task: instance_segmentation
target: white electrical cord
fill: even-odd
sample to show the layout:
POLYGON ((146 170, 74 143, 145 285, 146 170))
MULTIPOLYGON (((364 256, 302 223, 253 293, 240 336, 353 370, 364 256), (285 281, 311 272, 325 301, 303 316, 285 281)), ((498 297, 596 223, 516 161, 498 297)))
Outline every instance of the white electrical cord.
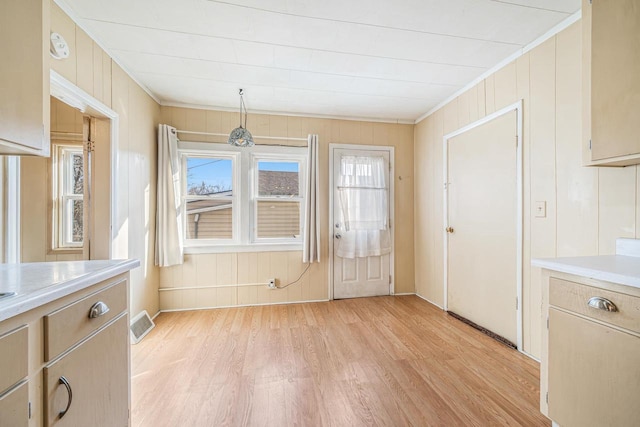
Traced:
POLYGON ((300 281, 304 274, 309 270, 311 263, 308 263, 307 267, 305 269, 296 280, 287 284, 283 286, 276 286, 275 289, 283 289, 296 283, 300 281))

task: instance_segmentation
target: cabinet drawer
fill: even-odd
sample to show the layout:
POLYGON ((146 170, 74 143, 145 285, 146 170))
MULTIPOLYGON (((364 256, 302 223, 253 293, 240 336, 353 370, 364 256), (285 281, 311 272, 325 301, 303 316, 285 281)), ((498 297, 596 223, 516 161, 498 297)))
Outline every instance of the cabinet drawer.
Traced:
POLYGON ((28 372, 28 368, 27 364, 28 358, 28 328, 26 325, 0 336, 0 394, 27 376, 28 372))
POLYGON ((45 360, 48 361, 54 358, 98 329, 127 309, 127 281, 124 279, 109 287, 44 316, 45 342, 45 360), (95 305, 101 303, 105 304, 109 311, 97 317, 90 318, 90 313, 95 305))
POLYGON ((29 423, 29 407, 28 384, 25 380, 23 383, 4 395, 0 395, 0 426, 23 427, 27 427, 29 423))
POLYGON ((551 277, 549 284, 549 304, 561 308, 632 331, 636 333, 640 333, 640 298, 611 291, 601 289, 551 277), (618 311, 614 312, 607 311, 590 307, 587 302, 593 297, 597 297, 604 298, 612 302, 616 306, 618 311))

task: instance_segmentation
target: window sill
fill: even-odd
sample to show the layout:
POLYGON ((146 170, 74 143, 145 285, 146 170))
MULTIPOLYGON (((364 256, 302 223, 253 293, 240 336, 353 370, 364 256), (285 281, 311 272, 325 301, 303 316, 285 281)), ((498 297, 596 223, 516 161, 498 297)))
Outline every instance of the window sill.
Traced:
POLYGON ((245 245, 213 245, 191 246, 185 246, 184 251, 185 254, 200 254, 223 253, 261 252, 303 251, 303 243, 255 243, 257 244, 245 245))

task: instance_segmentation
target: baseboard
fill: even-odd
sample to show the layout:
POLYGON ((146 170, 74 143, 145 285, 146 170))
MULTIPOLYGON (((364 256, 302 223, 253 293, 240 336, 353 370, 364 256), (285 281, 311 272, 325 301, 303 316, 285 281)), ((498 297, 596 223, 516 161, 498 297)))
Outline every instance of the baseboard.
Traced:
POLYGON ((394 294, 390 296, 404 296, 417 295, 414 293, 396 293, 394 294))
POLYGON ((153 317, 151 317, 152 321, 156 319, 156 317, 161 313, 161 309, 160 311, 159 309, 153 317))
POLYGON ((420 298, 429 303, 439 308, 444 311, 444 308, 440 305, 432 301, 421 295, 417 293, 415 295, 420 298))
POLYGON ((327 299, 323 299, 321 300, 313 300, 295 301, 289 302, 267 303, 245 304, 240 304, 223 306, 201 307, 193 308, 171 309, 160 310, 161 313, 170 312, 192 311, 217 309, 242 307, 265 306, 288 305, 292 304, 313 303, 326 302, 330 301, 327 299))

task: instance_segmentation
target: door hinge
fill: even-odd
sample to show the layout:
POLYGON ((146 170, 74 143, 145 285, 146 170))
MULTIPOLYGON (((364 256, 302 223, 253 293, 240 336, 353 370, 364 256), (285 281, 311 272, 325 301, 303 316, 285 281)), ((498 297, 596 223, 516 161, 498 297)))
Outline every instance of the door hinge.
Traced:
POLYGON ((548 392, 546 392, 546 398, 545 396, 546 401, 547 405, 549 401, 548 395, 548 392))
POLYGON ((28 418, 31 419, 32 417, 32 407, 31 402, 28 402, 28 418))
POLYGON ((547 317, 546 321, 547 329, 549 329, 549 317, 547 317))
POLYGON ((86 142, 86 148, 87 152, 94 152, 95 150, 95 142, 90 140, 86 142))
POLYGON ((444 184, 444 190, 447 190, 448 186, 448 184, 446 181, 444 184))
POLYGON ((517 311, 519 307, 519 303, 518 298, 517 296, 515 300, 516 302, 515 307, 517 311))
POLYGON ((392 283, 392 276, 389 276, 389 285, 393 284, 392 283))
POLYGON ((592 141, 590 138, 589 143, 589 150, 593 149, 592 148, 592 141))

